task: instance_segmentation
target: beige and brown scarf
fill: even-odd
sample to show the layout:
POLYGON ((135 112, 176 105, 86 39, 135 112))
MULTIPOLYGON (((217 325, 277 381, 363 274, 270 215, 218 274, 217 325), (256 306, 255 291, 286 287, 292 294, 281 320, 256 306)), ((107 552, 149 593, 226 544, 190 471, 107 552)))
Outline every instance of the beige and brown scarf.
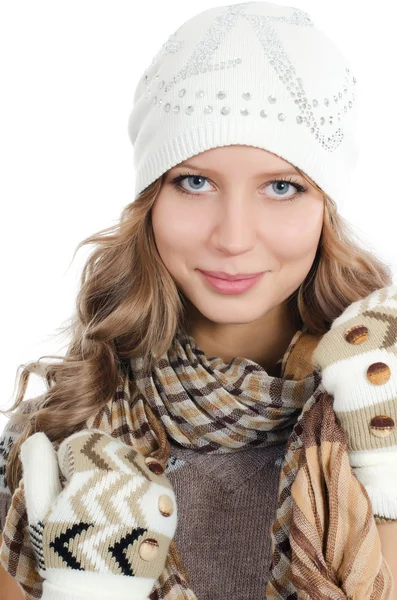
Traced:
MULTIPOLYGON (((87 427, 99 428, 133 446, 165 467, 170 453, 168 436, 186 447, 214 453, 232 452, 249 445, 266 447, 287 440, 287 449, 281 473, 277 514, 272 530, 263 534, 272 536, 273 557, 269 581, 263 596, 269 600, 278 599, 391 600, 392 575, 382 556, 380 542, 369 498, 350 467, 345 436, 332 410, 332 398, 324 391, 319 374, 311 367, 311 355, 320 338, 298 330, 293 338, 282 361, 280 377, 271 376, 261 367, 248 359, 236 358, 226 364, 220 358, 208 358, 189 335, 178 334, 167 354, 159 360, 149 377, 141 376, 141 360, 131 361, 131 373, 119 386, 114 398, 86 423, 87 427)), ((4 529, 0 558, 7 571, 19 581, 29 599, 42 597, 42 580, 36 569, 34 552, 30 544, 22 485, 14 493, 4 529)), ((150 595, 151 600, 197 600, 176 544, 172 541, 167 562, 150 595)))

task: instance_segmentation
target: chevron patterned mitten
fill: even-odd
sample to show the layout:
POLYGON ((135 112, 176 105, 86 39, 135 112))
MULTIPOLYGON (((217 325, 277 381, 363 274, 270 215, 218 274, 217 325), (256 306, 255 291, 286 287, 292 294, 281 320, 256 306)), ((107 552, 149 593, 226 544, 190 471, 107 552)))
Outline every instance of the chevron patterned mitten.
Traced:
POLYGON ((177 526, 177 511, 175 494, 167 477, 161 473, 157 474, 149 469, 142 454, 100 430, 88 429, 76 433, 63 440, 57 451, 44 433, 39 432, 28 438, 21 446, 21 458, 23 469, 23 481, 31 541, 37 556, 40 575, 44 578, 42 599, 47 600, 100 600, 105 599, 142 600, 147 598, 166 563, 169 547, 177 526), (59 469, 66 480, 62 487, 59 469))
POLYGON ((365 487, 371 500, 375 517, 397 520, 397 305, 397 287, 393 285, 375 291, 365 298, 351 304, 332 324, 331 328, 321 339, 312 356, 313 367, 322 372, 323 387, 334 397, 334 410, 347 436, 350 462, 357 477, 365 487))

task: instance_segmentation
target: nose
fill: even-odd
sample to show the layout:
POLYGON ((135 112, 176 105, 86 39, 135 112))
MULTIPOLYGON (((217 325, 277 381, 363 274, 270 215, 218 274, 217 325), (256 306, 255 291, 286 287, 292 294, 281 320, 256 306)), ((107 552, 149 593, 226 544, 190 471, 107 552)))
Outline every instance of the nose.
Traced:
POLYGON ((232 254, 240 254, 252 250, 255 245, 257 236, 254 209, 249 207, 249 202, 247 201, 246 194, 233 192, 226 195, 224 199, 220 201, 220 208, 216 226, 213 231, 213 243, 217 249, 225 253, 232 254))

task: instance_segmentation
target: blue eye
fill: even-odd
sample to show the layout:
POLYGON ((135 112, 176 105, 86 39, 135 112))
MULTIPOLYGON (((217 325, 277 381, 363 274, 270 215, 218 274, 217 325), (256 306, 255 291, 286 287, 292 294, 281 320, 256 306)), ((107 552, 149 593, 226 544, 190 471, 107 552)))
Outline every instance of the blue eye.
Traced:
MULTIPOLYGON (((274 196, 269 196, 271 200, 280 201, 292 201, 297 199, 302 194, 307 191, 307 187, 291 180, 279 179, 274 179, 266 183, 265 187, 272 186, 272 190, 276 192, 277 188, 281 193, 274 196), (285 189, 289 190, 292 186, 297 192, 291 196, 286 194, 285 189), (282 184, 282 189, 279 189, 279 184, 282 184)), ((196 194, 195 191, 203 191, 203 183, 208 182, 208 178, 200 174, 184 173, 174 178, 171 183, 177 191, 183 194, 192 196, 196 195, 199 196, 204 194, 196 194), (190 191, 181 185, 184 180, 189 180, 190 191)), ((204 192, 209 191, 204 188, 204 192)))
MULTIPOLYGON (((290 197, 286 195, 286 190, 290 189, 291 187, 291 182, 283 180, 275 180, 269 183, 270 186, 271 184, 273 192, 274 191, 280 191, 280 199, 284 196, 289 199, 290 197), (281 190, 279 186, 283 186, 281 190)), ((297 185, 294 184, 294 185, 297 189, 297 185)))
MULTIPOLYGON (((191 193, 185 189, 181 184, 184 180, 188 180, 190 185, 192 185, 192 191, 202 191, 202 184, 208 179, 200 175, 185 174, 181 174, 172 181, 176 188, 183 193, 191 193)), ((207 189, 203 191, 208 191, 207 189)))

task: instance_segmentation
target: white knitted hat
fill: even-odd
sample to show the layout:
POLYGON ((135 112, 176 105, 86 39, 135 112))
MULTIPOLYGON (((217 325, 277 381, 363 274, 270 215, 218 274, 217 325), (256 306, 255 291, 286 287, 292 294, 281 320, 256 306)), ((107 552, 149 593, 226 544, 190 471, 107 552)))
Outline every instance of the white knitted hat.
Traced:
POLYGON ((206 9, 182 24, 164 43, 139 81, 134 96, 134 104, 128 122, 128 132, 134 148, 134 164, 136 172, 136 196, 166 171, 190 157, 209 149, 221 146, 239 144, 254 146, 274 153, 302 170, 333 199, 340 209, 358 159, 356 80, 345 58, 328 36, 315 27, 309 15, 301 9, 263 1, 253 1, 206 9))

